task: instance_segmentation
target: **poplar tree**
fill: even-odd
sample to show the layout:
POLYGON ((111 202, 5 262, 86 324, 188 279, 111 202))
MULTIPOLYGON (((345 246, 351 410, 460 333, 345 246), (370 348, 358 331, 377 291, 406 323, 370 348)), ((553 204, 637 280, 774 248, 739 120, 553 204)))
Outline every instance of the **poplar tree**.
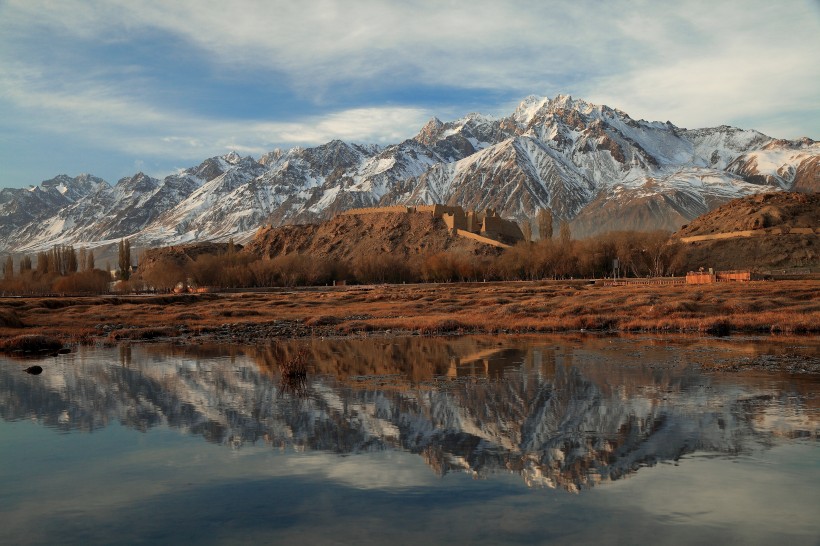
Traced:
POLYGON ((73 246, 69 246, 64 249, 65 263, 65 274, 74 273, 78 271, 78 260, 76 252, 73 246))
POLYGON ((48 273, 51 268, 50 263, 50 257, 49 253, 41 251, 37 255, 37 271, 38 275, 44 275, 48 273))
POLYGON ((526 242, 532 242, 532 226, 529 220, 526 220, 521 226, 523 235, 526 242))
POLYGON ((131 251, 130 240, 126 239, 125 242, 125 254, 126 268, 128 277, 126 279, 130 277, 131 265, 131 251))
POLYGON ((550 207, 540 209, 537 215, 537 223, 539 231, 539 236, 541 240, 551 239, 553 236, 553 214, 550 207))
POLYGON ((9 255, 6 260, 4 268, 4 278, 9 279, 13 278, 13 274, 14 264, 13 259, 11 255, 9 255))
POLYGON ((50 258, 48 262, 49 266, 49 271, 57 274, 61 276, 64 274, 64 269, 63 252, 60 246, 55 244, 52 248, 50 258))
POLYGON ((119 246, 119 256, 118 263, 119 261, 120 278, 127 281, 130 277, 130 267, 131 263, 130 254, 130 243, 128 239, 121 239, 119 246))
POLYGON ((571 233, 569 224, 566 220, 562 220, 560 224, 559 231, 559 239, 562 246, 568 246, 571 240, 571 233))

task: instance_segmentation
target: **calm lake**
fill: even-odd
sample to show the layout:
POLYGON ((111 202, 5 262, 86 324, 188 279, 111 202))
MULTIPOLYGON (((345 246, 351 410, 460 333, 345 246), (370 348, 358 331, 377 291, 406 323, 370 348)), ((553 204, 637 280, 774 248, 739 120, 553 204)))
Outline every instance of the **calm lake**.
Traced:
POLYGON ((820 338, 595 337, 491 337, 312 340, 251 347, 146 345, 93 348, 37 361, 0 360, 0 544, 186 543, 207 544, 542 544, 820 544, 820 375, 800 371, 819 365, 820 338), (308 352, 307 378, 283 378, 278 365, 301 349, 308 352), (43 368, 38 376, 23 371, 34 364, 43 368))

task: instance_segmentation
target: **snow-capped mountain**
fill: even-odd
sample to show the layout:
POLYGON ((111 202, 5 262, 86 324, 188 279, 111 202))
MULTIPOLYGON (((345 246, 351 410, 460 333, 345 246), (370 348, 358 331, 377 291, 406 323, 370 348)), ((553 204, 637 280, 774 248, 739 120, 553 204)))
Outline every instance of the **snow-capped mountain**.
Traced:
POLYGON ((521 220, 532 218, 540 207, 552 207, 556 220, 570 220, 575 237, 616 229, 673 229, 731 199, 766 191, 817 191, 820 186, 820 143, 807 138, 794 141, 776 140, 756 131, 725 126, 692 130, 682 129, 669 122, 636 121, 623 111, 562 95, 553 98, 527 97, 509 117, 494 119, 474 113, 447 123, 433 117, 414 138, 389 146, 351 144, 337 140, 315 147, 272 151, 257 160, 234 153, 205 160, 202 164, 159 180, 139 173, 112 186, 88 174, 73 178, 63 175, 26 190, 0 190, 0 251, 34 251, 58 243, 96 246, 130 236, 138 246, 157 246, 184 242, 247 237, 263 224, 275 225, 321 221, 349 208, 437 202, 478 209, 495 208, 501 215, 521 220))

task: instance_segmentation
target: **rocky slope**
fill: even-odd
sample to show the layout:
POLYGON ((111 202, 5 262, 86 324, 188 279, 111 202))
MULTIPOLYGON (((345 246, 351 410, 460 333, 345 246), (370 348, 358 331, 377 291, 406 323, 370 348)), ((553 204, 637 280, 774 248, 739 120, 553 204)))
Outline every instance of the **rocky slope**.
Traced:
POLYGON ((719 269, 749 269, 761 271, 816 273, 820 267, 820 194, 780 192, 757 195, 732 201, 696 219, 675 233, 674 237, 686 242, 686 268, 692 270, 702 267, 711 267, 719 269))
POLYGON ((820 228, 820 194, 807 194, 788 192, 758 195, 732 201, 694 220, 676 233, 677 237, 686 237, 751 230, 764 230, 776 227, 778 232, 783 228, 820 228))
POLYGON ((159 180, 139 173, 112 186, 91 176, 59 177, 28 190, 5 189, 0 192, 0 251, 31 252, 57 243, 99 246, 132 236, 134 246, 161 246, 187 242, 249 238, 261 224, 283 225, 326 220, 345 209, 378 205, 444 203, 479 209, 493 207, 503 216, 522 220, 533 217, 540 207, 552 207, 556 221, 570 219, 575 237, 613 229, 673 229, 729 200, 763 192, 784 190, 816 192, 820 183, 820 143, 807 139, 793 141, 775 140, 756 131, 723 126, 690 131, 668 123, 635 120, 619 110, 560 95, 554 99, 527 97, 510 116, 494 119, 475 113, 447 123, 434 118, 413 138, 387 147, 333 141, 317 147, 272 151, 257 160, 232 153, 159 180))

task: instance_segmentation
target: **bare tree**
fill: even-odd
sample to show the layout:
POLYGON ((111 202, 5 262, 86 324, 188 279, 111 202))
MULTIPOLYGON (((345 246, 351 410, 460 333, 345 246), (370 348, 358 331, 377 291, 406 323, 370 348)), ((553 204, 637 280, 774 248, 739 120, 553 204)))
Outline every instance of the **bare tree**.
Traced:
POLYGON ((37 272, 39 276, 45 275, 51 271, 52 267, 50 263, 50 253, 42 251, 37 253, 37 272))
POLYGON ((74 273, 78 271, 78 266, 79 264, 76 252, 73 246, 69 246, 64 249, 65 261, 65 274, 74 273))
POLYGON ((548 208, 543 208, 538 211, 536 219, 538 227, 539 235, 540 239, 543 240, 551 239, 553 236, 553 216, 551 208, 547 207, 548 208))
POLYGON ((559 234, 559 238, 561 246, 569 246, 571 239, 571 233, 569 223, 565 220, 560 221, 559 234))
POLYGON ((522 232, 524 236, 524 240, 527 242, 531 242, 533 237, 532 236, 532 226, 531 221, 527 218, 521 225, 522 232))
POLYGON ((130 243, 128 239, 121 239, 118 250, 118 262, 120 274, 120 278, 127 281, 130 277, 131 262, 130 251, 130 243))

